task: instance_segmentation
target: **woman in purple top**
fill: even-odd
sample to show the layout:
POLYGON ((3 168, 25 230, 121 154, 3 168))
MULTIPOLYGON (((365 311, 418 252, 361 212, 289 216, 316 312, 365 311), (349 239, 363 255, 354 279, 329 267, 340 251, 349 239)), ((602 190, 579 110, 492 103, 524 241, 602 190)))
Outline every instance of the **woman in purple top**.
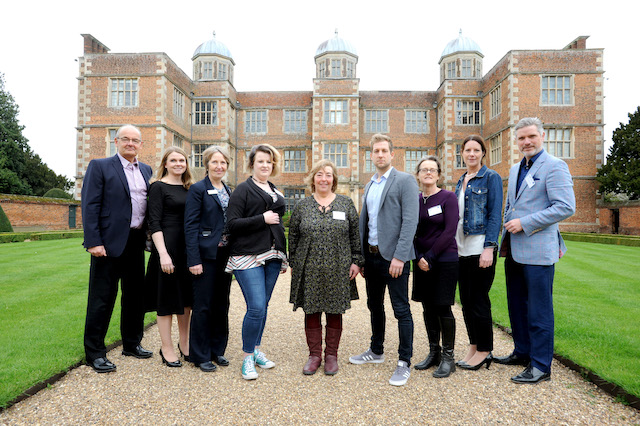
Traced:
POLYGON ((427 156, 421 160, 417 167, 416 173, 419 185, 421 187, 419 221, 414 242, 416 253, 413 270, 414 274, 412 300, 422 302, 424 319, 428 337, 430 350, 426 359, 414 367, 420 371, 438 365, 437 369, 432 375, 437 378, 447 377, 456 369, 453 356, 455 340, 455 320, 451 308, 453 304, 458 276, 458 254, 455 236, 459 213, 457 199, 454 193, 437 187, 441 174, 441 165, 436 156, 427 156), (442 335, 442 348, 439 344, 442 335))

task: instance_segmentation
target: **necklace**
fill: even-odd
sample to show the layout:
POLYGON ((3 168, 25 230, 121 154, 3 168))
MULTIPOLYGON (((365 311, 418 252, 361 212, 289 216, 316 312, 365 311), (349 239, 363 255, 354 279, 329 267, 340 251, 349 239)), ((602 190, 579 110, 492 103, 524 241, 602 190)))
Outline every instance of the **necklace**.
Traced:
POLYGON ((321 198, 315 194, 314 195, 314 199, 321 209, 324 214, 326 211, 335 199, 335 196, 332 197, 332 193, 329 197, 321 198))
POLYGON ((252 180, 258 184, 264 185, 268 185, 268 181, 263 182, 259 180, 252 176, 252 180))
POLYGON ((423 203, 426 205, 427 200, 433 195, 438 194, 436 193, 440 192, 440 188, 437 188, 437 191, 434 192, 430 194, 425 194, 424 192, 422 193, 423 203))

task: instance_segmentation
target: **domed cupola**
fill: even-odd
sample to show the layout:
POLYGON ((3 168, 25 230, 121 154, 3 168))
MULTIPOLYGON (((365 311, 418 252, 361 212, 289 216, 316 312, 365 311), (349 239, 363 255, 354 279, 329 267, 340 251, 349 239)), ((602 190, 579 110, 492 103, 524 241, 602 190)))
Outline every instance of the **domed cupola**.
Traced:
POLYGON ((320 44, 316 51, 315 59, 316 65, 316 78, 330 78, 334 79, 345 78, 356 78, 356 66, 358 59, 357 49, 348 41, 343 39, 338 36, 337 29, 333 38, 327 40, 320 44))
POLYGON ((192 58, 193 64, 193 79, 196 81, 219 80, 227 80, 233 83, 233 68, 235 64, 230 51, 226 45, 216 39, 216 35, 214 30, 212 39, 201 44, 195 51, 192 58))
POLYGON ((439 61, 441 72, 441 82, 447 79, 478 79, 482 78, 482 59, 484 56, 480 47, 476 42, 469 38, 462 35, 462 30, 459 30, 459 37, 449 42, 443 51, 439 61))

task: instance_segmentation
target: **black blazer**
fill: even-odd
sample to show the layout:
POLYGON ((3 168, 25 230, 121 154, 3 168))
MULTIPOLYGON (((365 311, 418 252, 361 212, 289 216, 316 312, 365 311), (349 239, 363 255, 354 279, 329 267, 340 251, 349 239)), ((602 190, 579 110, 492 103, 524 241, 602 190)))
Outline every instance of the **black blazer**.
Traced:
MULTIPOLYGON (((117 257, 122 254, 127 243, 131 221, 132 209, 129 186, 120 159, 117 154, 112 157, 92 160, 87 168, 83 181, 81 196, 82 217, 84 236, 83 247, 88 248, 103 245, 108 256, 117 257)), ((140 170, 148 186, 152 171, 150 166, 138 161, 140 170)))
POLYGON ((284 227, 281 220, 277 225, 267 225, 264 220, 263 213, 270 210, 278 214, 282 220, 286 207, 284 198, 270 181, 269 186, 278 194, 278 199, 274 202, 270 195, 255 184, 250 177, 247 181, 240 183, 234 191, 231 197, 227 211, 227 224, 230 234, 231 255, 255 255, 263 253, 269 250, 274 243, 277 250, 286 253, 284 227))
MULTIPOLYGON (((202 180, 190 186, 185 207, 184 225, 187 256, 187 267, 202 264, 202 259, 215 260, 218 252, 218 244, 225 227, 224 212, 214 188, 208 176, 202 180)), ((223 183, 225 191, 231 196, 231 190, 223 183)))

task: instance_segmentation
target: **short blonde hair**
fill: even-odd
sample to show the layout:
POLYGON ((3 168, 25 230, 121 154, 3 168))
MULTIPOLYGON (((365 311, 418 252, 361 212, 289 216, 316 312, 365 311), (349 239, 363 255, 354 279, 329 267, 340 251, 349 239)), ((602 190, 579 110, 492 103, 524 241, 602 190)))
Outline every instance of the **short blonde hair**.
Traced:
POLYGON ((336 166, 335 167, 334 163, 327 159, 322 159, 315 163, 309 174, 306 177, 304 181, 310 188, 312 193, 315 192, 315 187, 314 178, 315 174, 322 170, 326 167, 331 167, 333 175, 333 180, 331 188, 331 192, 335 192, 337 188, 338 182, 338 178, 336 166))
POLYGON ((375 143, 384 142, 388 142, 389 147, 389 151, 393 152, 393 146, 391 138, 389 136, 379 133, 373 135, 371 140, 370 143, 370 147, 373 151, 373 146, 375 143))
POLYGON ((252 173, 255 160, 255 157, 259 151, 265 153, 270 154, 273 167, 272 168, 272 172, 270 176, 274 177, 278 175, 280 171, 280 161, 281 157, 280 154, 276 148, 269 144, 264 143, 257 145, 253 146, 248 157, 247 170, 248 173, 252 173))
POLYGON ((220 153, 227 163, 227 165, 230 165, 231 161, 230 155, 226 149, 220 146, 216 145, 212 145, 206 149, 202 154, 202 158, 205 169, 205 177, 208 173, 208 164, 215 153, 220 153))

